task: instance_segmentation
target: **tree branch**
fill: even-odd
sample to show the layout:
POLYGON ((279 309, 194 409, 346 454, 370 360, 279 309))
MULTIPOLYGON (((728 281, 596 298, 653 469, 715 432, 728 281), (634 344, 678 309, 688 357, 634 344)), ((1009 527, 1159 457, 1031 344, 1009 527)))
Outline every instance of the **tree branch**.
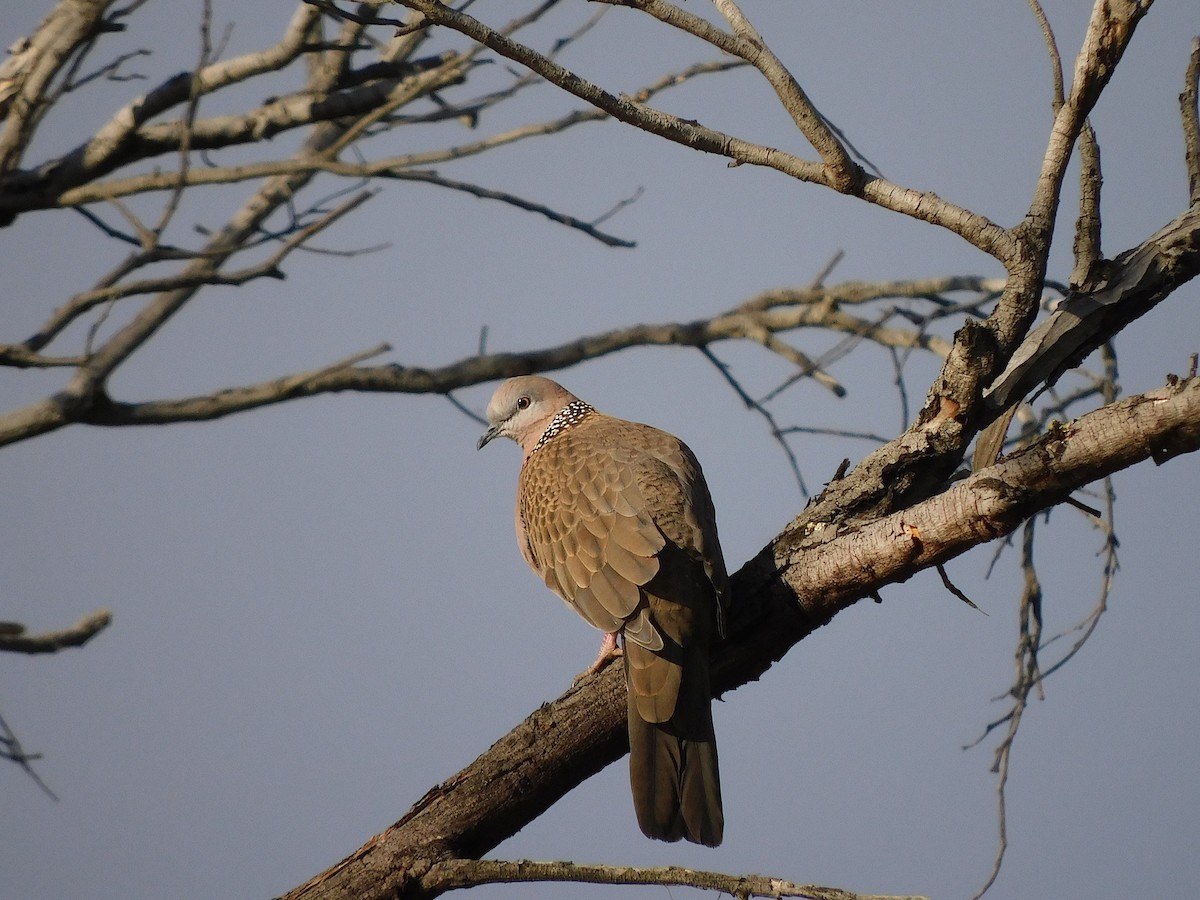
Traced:
POLYGON ((1046 321, 1028 335, 1005 369, 985 392, 986 401, 996 410, 1005 409, 1029 394, 1040 383, 1051 383, 1134 320, 1145 314, 1200 271, 1200 203, 1195 204, 1139 245, 1123 253, 1097 273, 1099 281, 1072 292, 1046 321))
POLYGON ((29 144, 43 115, 50 107, 47 96, 51 83, 71 57, 100 31, 104 12, 115 0, 64 0, 55 6, 32 35, 15 44, 10 56, 0 67, 0 178, 15 169, 29 144))
MULTIPOLYGON (((739 601, 732 611, 727 639, 714 650, 713 689, 718 696, 762 675, 798 641, 862 598, 1015 529, 1032 514, 1059 501, 1083 485, 1149 458, 1158 463, 1200 449, 1200 378, 1191 377, 1105 407, 1051 432, 1044 439, 913 507, 854 527, 814 517, 815 502, 733 576, 732 588, 739 601)), ((561 697, 541 707, 458 774, 430 790, 399 821, 332 868, 286 895, 289 900, 336 900, 431 896, 423 880, 438 865, 482 856, 627 750, 625 687, 620 667, 612 667, 573 684, 561 697)))
POLYGON ((1152 0, 1097 0, 1076 63, 1070 91, 1064 102, 1058 104, 1035 189, 1024 221, 1008 233, 1018 246, 1004 261, 1009 277, 1008 285, 982 328, 964 327, 957 336, 955 350, 948 356, 941 372, 929 391, 919 419, 923 423, 950 418, 963 427, 957 440, 963 450, 975 433, 995 420, 999 411, 991 405, 978 403, 983 390, 1004 366, 1025 337, 1037 313, 1045 279, 1062 184, 1078 135, 1152 0))
POLYGON ((1101 212, 1100 201, 1102 184, 1101 153, 1094 129, 1086 122, 1080 137, 1080 210, 1077 219, 1073 244, 1074 266, 1068 280, 1071 285, 1078 287, 1089 284, 1091 271, 1102 259, 1101 244, 1101 212))
POLYGON ((24 627, 13 623, 0 623, 0 652, 16 652, 28 654, 54 653, 66 648, 82 646, 111 623, 113 614, 107 609, 101 609, 82 618, 69 628, 36 634, 27 634, 24 627))
MULTIPOLYGON (((739 164, 749 164, 771 168, 802 181, 822 184, 857 195, 882 207, 946 228, 995 258, 1005 261, 1016 259, 1018 247, 1009 232, 982 216, 950 203, 930 192, 922 192, 900 186, 876 177, 865 182, 830 180, 825 166, 775 148, 747 141, 644 105, 627 96, 615 96, 534 50, 498 32, 473 17, 433 0, 396 0, 403 5, 422 13, 433 23, 451 28, 541 75, 544 79, 630 125, 693 149, 725 157, 739 164)), ((704 31, 718 48, 734 38, 708 26, 712 31, 704 31)), ((630 0, 636 5, 662 5, 650 0, 630 0)))
POLYGON ((837 888, 799 884, 763 875, 737 875, 673 867, 641 868, 622 866, 585 865, 570 862, 509 861, 456 859, 434 865, 421 882, 422 890, 431 898, 451 890, 500 883, 578 883, 620 885, 684 886, 727 894, 736 898, 777 898, 796 897, 808 900, 926 900, 926 898, 860 894, 837 888))
MULTIPOLYGON (((40 350, 52 341, 80 316, 96 306, 128 297, 215 285, 237 286, 259 278, 285 278, 280 267, 287 257, 313 237, 376 195, 374 191, 363 191, 306 225, 298 228, 280 243, 279 247, 260 263, 238 270, 229 271, 194 269, 180 274, 128 282, 98 288, 78 294, 57 310, 41 328, 21 345, 0 345, 0 363, 18 366, 33 364, 25 361, 28 352, 40 350)), ((144 265, 161 259, 164 255, 157 248, 145 254, 140 263, 144 265)))
POLYGON ((1112 76, 1142 17, 1148 12, 1152 0, 1097 0, 1076 63, 1069 94, 1056 112, 1033 199, 1026 217, 1026 237, 1040 247, 1049 245, 1062 184, 1075 142, 1096 101, 1112 76))
POLYGON ((664 0, 600 0, 622 6, 636 8, 725 52, 738 57, 753 65, 765 78, 797 127, 821 157, 826 169, 824 181, 839 191, 849 193, 854 191, 863 174, 791 73, 770 49, 762 37, 732 0, 716 0, 716 5, 735 33, 728 34, 713 26, 706 20, 664 0))
MULTIPOLYGON (((519 353, 502 353, 473 357, 436 369, 390 365, 370 367, 335 365, 254 384, 191 397, 128 403, 101 396, 86 404, 64 404, 58 397, 0 416, 0 446, 74 421, 103 426, 148 425, 187 421, 203 421, 303 397, 342 391, 409 393, 446 393, 453 389, 520 374, 558 369, 635 346, 679 346, 701 348, 723 340, 762 340, 762 336, 804 327, 829 329, 886 346, 927 349, 937 354, 946 350, 945 340, 918 330, 887 327, 839 310, 840 288, 836 287, 796 291, 782 290, 760 294, 743 305, 707 320, 639 325, 585 337, 554 347, 519 353)), ((873 285, 856 282, 848 284, 845 297, 850 304, 892 296, 923 296, 928 292, 986 289, 995 282, 979 278, 946 278, 873 285)))
POLYGON ((1184 90, 1179 97, 1185 145, 1185 162, 1188 174, 1190 199, 1194 203, 1200 202, 1200 102, 1198 102, 1198 84, 1200 84, 1200 37, 1193 38, 1189 60, 1186 70, 1184 90))
MULTIPOLYGON (((363 162, 306 156, 182 171, 157 171, 105 181, 96 180, 106 171, 93 171, 91 181, 56 192, 49 186, 23 185, 22 191, 6 193, 0 190, 0 216, 50 207, 77 206, 115 198, 172 189, 181 184, 189 187, 254 180, 272 176, 310 172, 327 172, 351 178, 405 177, 405 170, 458 160, 529 138, 553 135, 581 123, 604 120, 608 115, 599 110, 577 110, 553 120, 521 126, 465 144, 363 162)), ((375 85, 355 91, 356 102, 349 102, 346 95, 334 95, 316 103, 306 92, 276 101, 244 115, 212 118, 197 122, 191 145, 197 149, 216 149, 267 139, 279 132, 376 110, 389 98, 388 92, 375 85)), ((131 161, 152 158, 179 148, 181 127, 179 122, 146 125, 131 138, 122 165, 131 161)), ((709 62, 665 76, 635 94, 642 102, 667 88, 677 86, 701 74, 725 71, 743 64, 735 62, 709 62)), ((424 93, 460 78, 443 73, 441 78, 421 83, 424 93)), ((478 114, 476 107, 442 113, 447 117, 478 114)), ((438 59, 447 64, 459 62, 457 55, 448 53, 438 59)), ((410 67, 414 73, 426 71, 429 67, 410 67)))

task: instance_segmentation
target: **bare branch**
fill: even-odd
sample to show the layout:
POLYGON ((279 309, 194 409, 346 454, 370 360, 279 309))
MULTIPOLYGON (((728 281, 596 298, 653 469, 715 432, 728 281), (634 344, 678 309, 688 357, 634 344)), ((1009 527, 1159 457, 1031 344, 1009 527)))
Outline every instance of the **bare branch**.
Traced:
POLYGON ((1076 225, 1073 247, 1074 265, 1068 281, 1075 287, 1083 287, 1089 284, 1093 267, 1102 259, 1100 202, 1102 185, 1101 154, 1095 132, 1090 123, 1085 123, 1080 139, 1081 162, 1080 179, 1080 210, 1076 225))
MULTIPOLYGON (((253 266, 228 272, 199 269, 159 278, 128 282, 113 286, 101 287, 77 295, 56 311, 42 328, 21 345, 28 350, 38 350, 45 346, 81 315, 96 306, 130 296, 197 288, 204 285, 240 285, 259 278, 285 278, 280 266, 291 253, 304 246, 307 241, 375 196, 378 191, 364 191, 307 225, 297 227, 268 258, 253 266)), ((138 261, 140 266, 166 257, 157 248, 138 261)), ((11 345, 7 347, 0 345, 0 361, 9 353, 14 353, 18 360, 23 355, 11 345)), ((205 253, 189 254, 191 259, 204 259, 205 253)))
POLYGON ((1052 84, 1052 101, 1055 114, 1059 110, 1065 101, 1064 82, 1061 57, 1052 28, 1039 0, 1028 0, 1030 6, 1042 32, 1051 66, 1052 84))
POLYGON ((42 791, 51 799, 56 801, 59 799, 32 767, 32 763, 41 758, 40 754, 26 752, 17 736, 2 716, 0 716, 0 757, 15 763, 20 766, 42 791))
MULTIPOLYGON (((419 11, 436 24, 447 26, 535 72, 552 83, 626 123, 685 146, 731 159, 735 163, 770 167, 799 180, 823 184, 852 193, 880 206, 948 229, 999 260, 1016 260, 1018 247, 1008 232, 985 217, 949 203, 929 192, 914 191, 875 177, 862 183, 829 178, 827 167, 774 148, 752 143, 650 107, 627 96, 618 97, 464 13, 447 7, 436 0, 397 0, 406 6, 419 11)), ((721 49, 739 40, 686 13, 679 19, 721 49)), ((639 7, 667 7, 656 0, 630 0, 639 7)))
POLYGON ((146 76, 136 73, 120 74, 121 68, 132 59, 149 56, 151 51, 141 48, 136 50, 120 54, 110 61, 99 68, 82 76, 69 76, 62 86, 62 92, 67 93, 77 90, 96 80, 101 79, 116 82, 145 80, 146 76))
POLYGON ((49 108, 47 93, 54 78, 75 53, 100 31, 104 12, 115 0, 81 0, 72 4, 57 3, 32 35, 15 45, 11 56, 0 65, 0 113, 4 114, 0 127, 0 177, 17 167, 42 117, 49 108))
POLYGON ((1092 108, 1114 72, 1142 17, 1148 12, 1150 3, 1137 0, 1098 0, 1094 6, 1082 47, 1076 59, 1070 91, 1062 105, 1057 109, 1032 202, 1026 218, 1029 237, 1048 245, 1062 183, 1074 144, 1092 108))
MULTIPOLYGON (((237 286, 259 278, 283 278, 283 272, 278 267, 283 258, 296 246, 290 242, 261 264, 232 272, 172 276, 128 282, 112 287, 94 289, 77 295, 55 313, 43 327, 21 345, 0 345, 0 362, 11 365, 25 365, 21 360, 30 358, 26 351, 35 350, 44 346, 80 315, 99 305, 123 298, 203 285, 222 285, 237 286)), ((53 365, 63 365, 61 359, 53 365)))
MULTIPOLYGON (((61 194, 23 191, 7 196, 0 190, 0 211, 16 212, 50 205, 75 206, 123 196, 173 189, 180 184, 191 186, 234 183, 277 175, 325 172, 356 178, 398 174, 402 170, 462 159, 526 139, 554 135, 581 123, 604 120, 608 115, 600 110, 577 110, 554 120, 522 126, 473 142, 429 151, 392 156, 377 161, 353 163, 331 158, 300 157, 231 166, 214 166, 202 170, 154 172, 108 181, 97 180, 63 190, 61 194)), ((385 98, 376 84, 350 92, 336 93, 317 102, 304 93, 274 101, 245 115, 212 118, 193 124, 191 146, 209 149, 256 141, 288 129, 375 110, 385 98)), ((129 143, 142 156, 155 156, 179 146, 181 130, 180 122, 145 125, 129 143)), ((668 88, 679 85, 699 75, 727 71, 745 63, 724 61, 699 64, 666 76, 634 94, 645 100, 668 88)), ((445 70, 422 83, 422 93, 459 79, 460 73, 445 70)), ((454 54, 444 55, 411 68, 410 75, 458 61, 454 54)), ((479 111, 470 106, 465 110, 446 111, 444 115, 455 116, 479 111)))
POLYGON ((48 356, 40 354, 22 344, 0 345, 0 366, 7 366, 15 368, 49 368, 76 367, 83 364, 87 358, 83 356, 48 356))
POLYGON ((386 110, 462 78, 462 72, 456 57, 448 56, 436 66, 395 83, 376 83, 349 91, 330 92, 318 102, 303 94, 281 99, 244 115, 216 117, 195 122, 189 127, 186 120, 147 125, 124 137, 121 146, 108 155, 94 160, 70 163, 54 170, 53 177, 6 192, 0 185, 0 214, 10 219, 21 212, 53 206, 72 206, 153 191, 262 178, 272 176, 328 171, 355 177, 368 177, 398 165, 422 164, 447 158, 398 157, 373 166, 342 163, 327 156, 307 159, 303 156, 254 164, 150 173, 105 182, 98 179, 110 171, 131 162, 181 150, 185 136, 191 149, 213 149, 260 141, 282 131, 386 110))
MULTIPOLYGON (((89 142, 70 154, 63 162, 67 168, 77 165, 92 171, 102 170, 106 158, 119 151, 138 127, 171 108, 264 73, 276 70, 305 52, 307 36, 320 13, 302 5, 298 8, 279 43, 268 49, 203 66, 200 70, 171 78, 143 97, 121 109, 89 142)), ((63 172, 60 177, 71 181, 70 172, 63 172)))
MULTIPOLYGON (((369 392, 444 393, 460 387, 524 373, 557 369, 636 346, 681 346, 702 349, 719 341, 749 339, 803 327, 828 329, 887 346, 919 347, 937 352, 946 345, 942 339, 915 331, 886 327, 840 311, 840 290, 836 287, 814 291, 772 291, 774 307, 767 306, 768 295, 759 295, 750 302, 707 320, 639 325, 583 337, 557 347, 473 357, 436 369, 390 365, 374 367, 334 366, 247 386, 186 398, 125 403, 106 398, 96 404, 61 407, 56 400, 0 416, 0 445, 30 436, 29 428, 52 429, 71 420, 106 426, 134 425, 207 420, 301 397, 349 390, 369 392)), ((859 304, 871 296, 887 296, 891 289, 903 296, 914 289, 902 282, 871 286, 856 282, 847 285, 846 299, 859 304)), ((956 290, 964 285, 987 283, 986 279, 925 279, 914 283, 924 289, 937 284, 956 290)), ((176 290, 216 277, 216 273, 203 267, 181 279, 176 290)), ((816 372, 802 369, 799 378, 816 372)))
POLYGON ((20 631, 9 629, 0 633, 0 652, 16 652, 28 654, 39 654, 54 653, 66 648, 82 646, 110 624, 112 620, 112 613, 107 609, 101 609, 82 618, 69 628, 36 634, 27 634, 22 627, 20 631))
MULTIPOLYGON (((326 0, 303 0, 303 2, 319 9, 338 19, 353 22, 360 25, 381 25, 392 26, 398 29, 414 28, 402 20, 358 13, 342 9, 335 4, 326 0)), ((424 27, 424 22, 420 25, 415 27, 424 27)))
POLYGON ((967 423, 967 439, 974 428, 984 427, 1006 409, 978 402, 980 392, 1015 351, 1029 329, 1038 311, 1038 299, 1045 277, 1061 189, 1076 140, 1094 104, 1109 81, 1141 18, 1147 13, 1150 3, 1136 0, 1097 0, 1076 63, 1069 94, 1056 112, 1033 196, 1023 223, 1011 232, 1022 248, 1007 259, 1009 284, 986 323, 986 331, 966 327, 958 334, 958 352, 951 354, 929 394, 920 418, 930 420, 950 414, 967 423))
POLYGON ((636 7, 665 23, 691 34, 717 48, 745 60, 763 74, 797 127, 822 158, 826 169, 823 181, 841 192, 853 192, 864 175, 795 79, 732 0, 716 0, 716 6, 729 23, 735 34, 729 35, 712 26, 708 21, 664 0, 611 0, 619 5, 636 7))
POLYGON ((569 862, 553 862, 456 859, 437 864, 421 880, 421 888, 433 897, 450 890, 500 883, 584 883, 588 884, 682 886, 728 894, 737 898, 780 898, 795 897, 807 900, 927 900, 919 897, 861 894, 841 889, 808 884, 797 884, 783 879, 759 875, 730 875, 718 872, 687 869, 678 867, 640 868, 621 866, 586 865, 569 862))
POLYGON ((1185 145, 1185 159, 1189 181, 1189 196, 1193 204, 1200 202, 1200 103, 1198 103, 1198 83, 1200 83, 1200 37, 1193 38, 1186 72, 1184 89, 1179 98, 1185 145))
POLYGON ((543 204, 535 203, 508 192, 491 189, 477 185, 444 177, 432 172, 406 171, 388 175, 403 180, 424 182, 468 194, 483 199, 497 200, 523 210, 537 213, 552 221, 576 230, 611 247, 632 248, 637 246, 635 241, 615 237, 596 228, 594 224, 554 210, 543 204))
POLYGON ((1005 280, 975 276, 950 276, 934 278, 899 281, 865 282, 844 282, 831 289, 825 289, 823 276, 818 283, 804 289, 769 290, 753 296, 738 307, 741 311, 754 312, 780 305, 808 304, 828 307, 863 304, 886 298, 902 298, 925 299, 937 304, 945 303, 942 295, 958 292, 967 292, 993 295, 1005 289, 1005 280))
POLYGON ((935 568, 946 590, 958 599, 972 608, 986 615, 988 614, 976 604, 952 582, 943 564, 938 564, 935 568))
POLYGON ((773 439, 780 445, 791 468, 802 497, 808 498, 809 493, 795 454, 785 438, 785 430, 780 428, 774 416, 766 407, 763 402, 754 400, 734 377, 728 367, 706 346, 700 350, 710 362, 715 366, 731 387, 739 396, 747 408, 761 415, 767 423, 773 439))

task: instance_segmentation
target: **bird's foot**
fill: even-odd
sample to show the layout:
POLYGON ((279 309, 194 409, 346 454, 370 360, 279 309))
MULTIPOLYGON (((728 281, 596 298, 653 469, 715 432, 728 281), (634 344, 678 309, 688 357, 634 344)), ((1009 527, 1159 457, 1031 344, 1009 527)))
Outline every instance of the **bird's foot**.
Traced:
POLYGON ((617 658, 623 655, 623 650, 618 646, 616 634, 605 633, 598 655, 590 666, 573 679, 576 685, 588 676, 600 671, 617 658))

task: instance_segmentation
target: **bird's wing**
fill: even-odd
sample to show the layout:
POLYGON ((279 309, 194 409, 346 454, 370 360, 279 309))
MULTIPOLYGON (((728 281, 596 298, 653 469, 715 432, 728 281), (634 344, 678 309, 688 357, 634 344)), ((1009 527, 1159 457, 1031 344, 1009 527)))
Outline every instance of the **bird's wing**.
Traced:
POLYGON ((624 627, 626 638, 657 650, 662 642, 644 610, 638 611, 642 589, 659 571, 658 555, 668 542, 659 527, 639 479, 641 450, 617 439, 621 430, 608 425, 619 421, 605 418, 591 427, 578 426, 556 437, 530 456, 522 468, 518 497, 518 532, 526 558, 548 586, 597 628, 612 633, 624 627))

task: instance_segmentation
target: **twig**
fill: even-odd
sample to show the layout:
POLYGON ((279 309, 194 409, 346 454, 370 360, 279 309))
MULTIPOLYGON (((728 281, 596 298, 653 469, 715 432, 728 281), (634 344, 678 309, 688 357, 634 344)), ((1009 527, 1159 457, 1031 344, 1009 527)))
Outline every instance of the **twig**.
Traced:
POLYGON ((455 397, 453 392, 446 392, 443 396, 460 412, 479 425, 488 425, 487 420, 470 409, 455 397))
POLYGON ((303 0, 303 2, 324 12, 339 20, 349 21, 363 26, 376 25, 392 26, 398 29, 397 35, 429 26, 427 21, 414 26, 399 19, 362 14, 342 9, 334 3, 327 0, 303 0))
POLYGON ((877 433, 822 427, 800 426, 789 426, 780 430, 784 434, 806 434, 819 435, 837 438, 844 438, 864 440, 874 443, 883 444, 889 439, 877 433))
POLYGON ((409 181, 424 182, 468 194, 483 199, 496 200, 526 211, 537 213, 550 220, 581 232, 610 247, 629 248, 637 247, 636 242, 616 237, 597 229, 594 224, 554 210, 547 206, 527 200, 514 194, 444 177, 432 172, 406 170, 397 172, 380 172, 380 176, 409 181))
POLYGON ((1064 504, 1071 506, 1079 510, 1096 519, 1101 519, 1102 515, 1101 511, 1094 508, 1073 497, 1069 496, 1063 499, 1064 504))
POLYGON ((788 382, 791 383, 802 378, 811 378, 840 398, 846 396, 846 390, 837 380, 820 368, 820 364, 776 336, 759 322, 755 316, 747 315, 743 324, 745 337, 758 343, 768 350, 780 356, 795 366, 798 370, 788 382))
POLYGON ((887 349, 893 365, 893 381, 898 393, 900 405, 900 415, 899 428, 902 432, 908 425, 911 420, 907 387, 903 375, 904 363, 911 351, 911 347, 903 350, 904 356, 900 355, 902 351, 895 347, 888 347, 887 349))
MULTIPOLYGON (((1027 660, 1024 665, 1018 664, 1017 680, 1007 693, 1013 701, 1008 713, 986 727, 976 744, 1004 722, 1008 723, 1008 731, 998 748, 994 769, 997 773, 998 845, 992 868, 984 884, 971 900, 977 900, 993 885, 999 873, 1007 848, 1006 789, 1011 751, 1026 705, 1029 692, 1035 685, 1041 696, 1044 680, 1074 658, 1094 632, 1106 609, 1115 574, 1119 567, 1117 556, 1118 543, 1114 528, 1115 494, 1110 476, 1104 476, 1105 509, 1103 514, 1067 497, 1068 501, 1091 514, 1104 534, 1103 554, 1104 562, 1100 594, 1096 607, 1071 631, 1082 632, 1071 648, 1051 666, 1043 670, 1038 666, 1037 651, 1055 643, 1065 632, 1042 642, 1041 590, 1033 564, 1032 551, 1033 521, 1026 522, 1022 554, 1022 565, 1025 571, 1026 586, 1021 605, 1021 640, 1018 646, 1018 658, 1027 660)), ((1104 403, 1110 404, 1116 401, 1118 393, 1117 360, 1111 344, 1105 344, 1102 351, 1105 369, 1101 384, 1104 403)))
POLYGON ((1040 674, 1037 661, 1041 629, 1041 589, 1033 559, 1033 541, 1035 530, 1035 520, 1031 519, 1025 523, 1022 536, 1022 567, 1025 577, 1025 586, 1020 605, 1020 634, 1015 656, 1016 678, 1009 692, 1014 701, 1007 717, 1008 731, 996 750, 992 771, 997 773, 997 810, 998 826, 997 849, 990 871, 983 884, 970 900, 978 900, 988 891, 998 877, 1007 849, 1006 789, 1011 753, 1028 700, 1030 690, 1036 685, 1040 688, 1040 674))
POLYGON ((748 409, 755 411, 764 418, 768 425, 773 439, 779 444, 788 460, 801 494, 805 498, 810 497, 796 457, 785 437, 785 432, 781 430, 773 414, 760 402, 753 399, 733 376, 727 365, 717 358, 706 344, 699 347, 701 352, 717 369, 741 399, 748 409))
POLYGON ((609 210, 591 220, 590 225, 594 227, 599 225, 606 221, 627 207, 633 205, 640 199, 644 192, 644 187, 638 186, 632 195, 616 202, 609 210))
POLYGON ((179 158, 178 182, 169 193, 153 232, 155 242, 162 235, 178 209, 187 186, 187 173, 191 166, 191 146, 203 88, 199 75, 212 63, 213 53, 211 34, 213 9, 211 0, 203 0, 200 25, 200 50, 182 120, 178 154, 179 158))
POLYGON ((151 55, 151 50, 140 48, 136 50, 120 54, 110 62, 95 70, 85 75, 76 77, 72 72, 70 77, 64 79, 62 90, 64 94, 79 89, 94 80, 101 78, 111 81, 118 82, 138 80, 146 80, 147 76, 139 73, 133 73, 125 75, 118 74, 122 65, 132 59, 151 55))
POLYGON ((436 894, 451 890, 498 883, 570 882, 587 884, 681 886, 724 893, 737 898, 805 898, 809 900, 926 900, 919 897, 863 894, 842 889, 794 882, 763 875, 731 875, 719 872, 687 869, 679 867, 641 868, 622 866, 587 865, 570 862, 557 862, 456 859, 436 864, 421 880, 422 888, 436 894))
POLYGON ((1052 98, 1053 108, 1056 113, 1065 101, 1064 81, 1061 57, 1052 28, 1039 0, 1027 0, 1041 29, 1050 61, 1052 78, 1052 98))
POLYGON ((824 165, 821 181, 840 191, 848 192, 856 187, 862 176, 861 170, 791 73, 770 49, 762 37, 732 0, 716 0, 716 5, 733 30, 733 35, 726 34, 701 17, 662 0, 637 0, 636 7, 663 22, 694 36, 727 53, 744 59, 760 72, 775 92, 780 102, 800 131, 821 157, 824 165))
POLYGON ((829 276, 845 256, 845 250, 838 249, 812 280, 808 286, 810 290, 820 290, 829 276))
POLYGON ((954 596, 974 609, 986 615, 988 614, 964 594, 957 586, 953 584, 948 575, 943 564, 936 564, 936 569, 942 581, 944 587, 954 596))
POLYGON ((980 900, 995 882, 998 876, 1008 847, 1007 834, 1007 817, 1006 788, 1013 742, 1020 724, 1020 719, 1024 706, 1015 707, 1009 718, 1010 727, 1008 733, 1000 746, 993 771, 997 773, 997 814, 998 826, 997 848, 992 866, 984 882, 970 900, 980 900))
POLYGON ((17 736, 1 715, 0 718, 0 758, 7 759, 19 765, 41 790, 52 800, 59 801, 58 797, 48 786, 33 768, 31 763, 41 758, 41 754, 32 754, 25 751, 17 736))

